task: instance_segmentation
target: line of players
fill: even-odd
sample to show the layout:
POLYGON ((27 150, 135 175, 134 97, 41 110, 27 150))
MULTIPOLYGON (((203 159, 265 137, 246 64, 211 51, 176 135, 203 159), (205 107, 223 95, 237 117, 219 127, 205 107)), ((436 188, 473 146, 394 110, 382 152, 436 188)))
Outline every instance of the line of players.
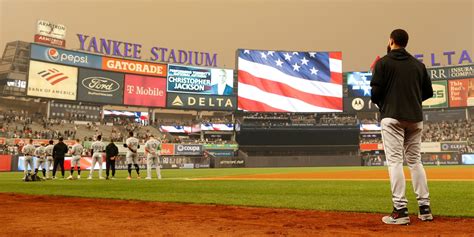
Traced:
MULTIPOLYGON (((70 150, 63 142, 63 138, 60 138, 58 144, 54 145, 51 139, 48 145, 43 144, 37 148, 33 145, 33 141, 31 138, 28 144, 23 147, 22 152, 25 156, 24 161, 24 181, 29 176, 37 177, 40 167, 43 174, 43 179, 51 179, 49 176, 49 168, 53 162, 53 175, 52 179, 56 179, 56 169, 59 164, 64 179, 64 157, 67 152, 72 155, 70 175, 67 179, 73 179, 74 169, 77 166, 77 179, 81 178, 81 173, 80 162, 81 156, 86 153, 78 138, 70 150), (35 166, 33 166, 33 156, 37 157, 35 166), (28 165, 30 169, 35 172, 28 172, 28 165)), ((105 153, 106 156, 106 179, 109 179, 109 169, 113 170, 111 179, 115 179, 115 160, 117 159, 118 149, 113 142, 106 146, 102 141, 100 134, 95 141, 91 144, 92 163, 88 179, 92 179, 95 166, 97 162, 99 166, 99 179, 105 179, 102 175, 102 162, 105 153)), ((150 135, 145 145, 145 154, 147 161, 147 175, 146 179, 152 179, 152 167, 155 166, 157 178, 161 180, 161 172, 159 158, 161 146, 161 142, 150 135)), ((140 179, 140 170, 138 164, 138 158, 139 140, 133 136, 133 132, 129 132, 129 136, 123 146, 128 149, 126 155, 126 162, 128 166, 128 175, 127 179, 132 179, 132 165, 134 165, 137 174, 137 178, 140 179)))

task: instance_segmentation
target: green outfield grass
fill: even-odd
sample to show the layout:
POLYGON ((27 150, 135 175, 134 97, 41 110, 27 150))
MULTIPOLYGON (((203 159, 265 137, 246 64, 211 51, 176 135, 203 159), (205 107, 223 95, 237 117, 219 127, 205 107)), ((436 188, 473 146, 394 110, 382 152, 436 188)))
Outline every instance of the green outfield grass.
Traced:
MULTIPOLYGON (((318 172, 337 170, 387 169, 384 167, 339 167, 335 168, 271 168, 251 169, 247 168, 231 169, 162 170, 163 180, 126 180, 127 171, 118 171, 117 180, 85 180, 89 171, 83 172, 82 180, 57 180, 41 182, 21 182, 22 173, 18 172, 0 173, 0 192, 6 192, 47 195, 57 195, 100 198, 127 199, 150 201, 193 203, 233 205, 285 208, 326 210, 386 213, 391 211, 390 187, 388 181, 327 181, 287 180, 283 181, 245 180, 192 180, 192 178, 200 178, 248 174, 318 172)), ((474 217, 474 181, 430 181, 429 185, 432 201, 432 208, 434 213, 439 216, 451 216, 474 217)), ((411 184, 407 183, 407 194, 409 201, 409 210, 412 214, 417 212, 417 206, 411 184)), ((443 169, 443 167, 430 167, 430 169, 443 169)), ((142 169, 142 177, 147 172, 142 169)))

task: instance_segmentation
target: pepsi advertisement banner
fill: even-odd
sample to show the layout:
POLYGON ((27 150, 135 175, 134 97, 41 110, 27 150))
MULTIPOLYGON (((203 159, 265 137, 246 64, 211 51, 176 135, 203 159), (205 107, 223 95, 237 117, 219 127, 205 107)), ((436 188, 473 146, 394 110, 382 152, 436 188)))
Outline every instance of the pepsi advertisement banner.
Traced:
POLYGON ((372 73, 370 72, 347 72, 349 73, 345 73, 346 79, 347 80, 348 94, 351 97, 370 97, 371 95, 371 91, 370 82, 372 78, 372 73))
POLYGON ((123 100, 124 90, 124 75, 120 73, 111 72, 88 69, 79 68, 78 89, 78 100, 81 101, 98 103, 113 104, 122 104, 123 100))
POLYGON ((35 59, 50 62, 61 64, 83 67, 101 69, 102 67, 102 57, 97 55, 88 54, 66 50, 49 47, 33 44, 31 44, 31 59, 35 59))
POLYGON ((186 66, 172 65, 170 64, 168 68, 167 87, 167 92, 193 93, 197 94, 218 95, 233 95, 233 70, 227 69, 217 69, 193 67, 186 66))

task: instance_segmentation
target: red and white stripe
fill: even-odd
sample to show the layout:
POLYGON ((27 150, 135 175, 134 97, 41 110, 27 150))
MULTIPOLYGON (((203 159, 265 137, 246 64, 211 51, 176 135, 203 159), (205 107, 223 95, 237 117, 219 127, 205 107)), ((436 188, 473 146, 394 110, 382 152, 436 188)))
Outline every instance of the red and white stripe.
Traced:
POLYGON ((239 109, 247 111, 272 112, 342 112, 342 61, 340 58, 340 53, 335 53, 334 57, 330 58, 331 79, 332 83, 308 80, 288 75, 270 66, 264 65, 239 58, 238 85, 238 105, 239 109))

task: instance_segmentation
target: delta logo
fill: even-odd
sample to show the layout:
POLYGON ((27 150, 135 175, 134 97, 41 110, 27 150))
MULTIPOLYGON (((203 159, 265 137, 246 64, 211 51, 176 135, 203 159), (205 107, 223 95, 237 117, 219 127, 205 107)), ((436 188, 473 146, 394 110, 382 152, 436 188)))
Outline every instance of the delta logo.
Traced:
POLYGON ((69 77, 65 75, 65 74, 54 68, 52 68, 38 72, 38 75, 42 78, 49 82, 53 86, 60 82, 69 78, 69 77))

